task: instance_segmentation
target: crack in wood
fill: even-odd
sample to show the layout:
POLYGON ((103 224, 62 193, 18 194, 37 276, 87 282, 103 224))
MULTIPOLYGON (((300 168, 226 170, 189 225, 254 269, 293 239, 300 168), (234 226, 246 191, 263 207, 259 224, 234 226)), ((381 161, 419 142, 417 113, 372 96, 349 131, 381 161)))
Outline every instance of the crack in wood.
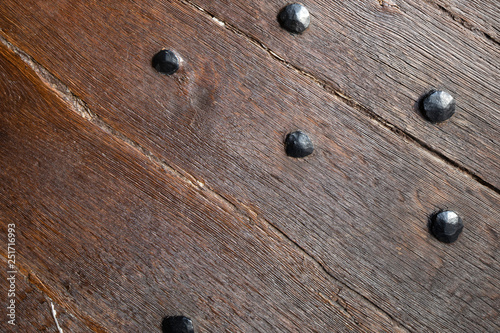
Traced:
POLYGON ((192 175, 182 169, 173 167, 134 141, 115 129, 104 121, 94 112, 88 107, 87 103, 77 96, 58 78, 34 60, 34 59, 5 39, 0 36, 0 41, 19 56, 48 86, 53 91, 63 100, 72 106, 70 108, 82 117, 98 127, 106 133, 124 142, 144 155, 150 160, 160 165, 163 169, 185 181, 196 188, 203 188, 205 184, 192 175))
MULTIPOLYGON (((391 320, 393 324, 395 329, 399 332, 408 332, 412 327, 406 327, 405 323, 402 322, 395 318, 370 299, 350 286, 336 278, 328 267, 319 260, 317 259, 304 248, 291 238, 279 228, 270 222, 263 218, 259 219, 264 222, 272 228, 276 233, 280 235, 292 245, 297 249, 304 254, 314 262, 320 270, 324 272, 328 276, 337 284, 341 286, 341 289, 346 289, 357 295, 370 305, 381 314, 385 316, 391 320)), ((335 303, 339 306, 348 314, 352 317, 348 309, 337 301, 335 303)), ((338 295, 336 296, 345 303, 345 300, 338 295)), ((357 321, 354 322, 361 326, 357 321)))
MULTIPOLYGON (((311 254, 272 223, 261 217, 253 210, 237 200, 230 200, 217 192, 192 175, 178 167, 170 165, 165 161, 112 127, 106 123, 88 107, 86 103, 70 91, 66 85, 28 55, 2 37, 0 41, 13 51, 62 99, 72 106, 72 110, 105 132, 133 147, 150 160, 160 166, 166 171, 192 186, 198 191, 207 193, 228 205, 239 215, 249 219, 262 221, 299 251, 308 256, 323 271, 338 284, 358 295, 365 301, 380 312, 392 320, 395 326, 405 325, 394 318, 367 297, 338 280, 328 268, 311 254)), ((256 38, 240 30, 234 26, 217 18, 212 14, 188 0, 180 0, 180 2, 191 7, 208 16, 220 26, 246 39, 253 44, 262 49, 283 65, 310 79, 328 93, 335 96, 344 103, 361 112, 381 126, 410 141, 417 146, 443 161, 447 164, 460 170, 484 186, 500 194, 500 190, 487 182, 472 172, 420 140, 384 119, 373 111, 357 102, 347 94, 337 89, 330 84, 316 77, 312 74, 288 62, 281 57, 256 38)), ((407 330, 402 327, 396 327, 400 330, 407 330)), ((345 311, 349 313, 344 306, 345 311)))
POLYGON ((486 39, 492 42, 498 46, 500 45, 500 40, 494 37, 488 33, 484 31, 465 18, 455 13, 450 9, 436 3, 432 1, 427 0, 426 2, 438 8, 442 12, 456 22, 466 29, 472 32, 478 33, 486 39))
MULTIPOLYGON (((20 57, 59 97, 70 105, 70 109, 85 119, 105 132, 126 143, 138 151, 154 163, 160 166, 166 171, 185 182, 196 189, 199 193, 207 197, 207 195, 228 206, 233 212, 241 217, 248 219, 249 222, 255 221, 259 221, 268 226, 278 235, 287 242, 294 248, 305 255, 316 264, 318 268, 339 285, 357 295, 371 305, 376 311, 390 319, 399 331, 403 330, 400 323, 373 302, 339 280, 321 263, 295 241, 286 234, 275 225, 260 216, 251 208, 236 199, 232 200, 220 194, 182 169, 178 170, 140 145, 113 128, 105 122, 87 106, 87 104, 76 95, 56 77, 24 52, 16 47, 11 43, 0 37, 0 41, 20 57)), ((30 273, 28 277, 28 281, 49 297, 50 291, 36 276, 30 273)), ((80 318, 92 329, 96 328, 95 323, 89 325, 87 318, 80 318)), ((337 302, 338 306, 350 315, 348 309, 337 302)), ((98 328, 99 332, 103 328, 98 328)), ((260 226, 259 228, 265 232, 260 226)))
POLYGON ((434 157, 439 159, 451 167, 456 168, 469 177, 500 195, 500 189, 491 184, 476 173, 435 149, 420 139, 390 122, 369 108, 356 101, 348 94, 336 88, 330 83, 318 78, 313 74, 289 62, 272 50, 257 38, 239 29, 235 26, 218 18, 212 13, 206 10, 189 0, 178 0, 179 2, 197 10, 206 16, 213 20, 214 18, 223 23, 223 27, 232 32, 247 39, 251 43, 265 51, 273 58, 278 61, 287 68, 294 70, 299 74, 311 80, 328 93, 334 95, 341 101, 347 105, 363 113, 380 125, 406 140, 411 142, 426 151, 434 157))

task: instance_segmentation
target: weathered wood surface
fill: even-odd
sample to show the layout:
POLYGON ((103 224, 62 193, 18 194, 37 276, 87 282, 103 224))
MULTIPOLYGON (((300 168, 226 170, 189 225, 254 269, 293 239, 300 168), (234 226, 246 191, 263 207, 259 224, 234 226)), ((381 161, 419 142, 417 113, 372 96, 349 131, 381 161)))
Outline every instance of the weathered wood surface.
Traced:
POLYGON ((468 29, 478 34, 481 34, 488 39, 490 39, 498 44, 500 43, 500 22, 499 18, 500 8, 500 2, 495 0, 489 0, 485 1, 481 0, 429 0, 428 2, 437 5, 440 9, 444 11, 452 18, 468 29))
MULTIPOLYGON (((320 80, 327 89, 339 94, 373 116, 382 118, 402 131, 454 161, 464 168, 495 186, 500 188, 500 120, 499 105, 500 49, 499 44, 481 35, 473 34, 436 6, 419 0, 399 1, 314 1, 306 3, 312 15, 310 28, 300 37, 280 29, 274 15, 285 5, 282 1, 244 1, 222 0, 214 1, 192 0, 197 4, 219 19, 237 28, 251 39, 256 39, 280 58, 320 80), (450 91, 457 99, 457 115, 445 124, 435 125, 426 122, 415 108, 417 99, 431 88, 438 88, 450 91)), ((483 9, 498 8, 498 0, 480 2, 483 9)), ((500 22, 500 10, 490 12, 491 21, 500 22)), ((446 6, 445 1, 441 1, 439 5, 446 6)), ((462 3, 461 8, 471 7, 462 3)))
MULTIPOLYGON (((58 325, 65 332, 76 332, 83 333, 92 331, 79 321, 72 315, 56 304, 42 292, 39 287, 30 282, 28 278, 20 274, 16 274, 17 276, 16 280, 17 308, 17 314, 22 316, 22 319, 16 321, 17 325, 13 328, 6 324, 5 318, 5 309, 2 305, 2 321, 0 325, 2 332, 38 332, 59 333, 58 328, 53 316, 53 311, 55 311, 58 325)), ((10 275, 4 268, 0 272, 0 277, 2 281, 0 285, 0 291, 2 294, 2 300, 4 300, 8 292, 8 285, 4 283, 10 275)), ((1 262, 3 267, 7 267, 7 260, 2 256, 1 262)), ((2 225, 2 233, 4 228, 2 225)))
MULTIPOLYGON (((18 332, 37 332, 39 327, 51 327, 50 309, 46 304, 48 297, 94 332, 158 332, 164 315, 186 314, 192 317, 201 332, 283 332, 300 330, 309 331, 398 331, 397 325, 386 315, 361 296, 336 281, 283 235, 261 220, 249 219, 213 193, 173 174, 137 151, 74 113, 13 55, 0 47, 1 127, 0 156, 2 221, 15 222, 17 231, 18 274, 18 332), (30 328, 27 324, 43 316, 43 321, 30 328), (21 279, 29 275, 30 287, 21 279), (25 289, 35 294, 25 296, 25 289)), ((6 235, 6 225, 2 224, 2 235, 6 235)), ((9 328, 2 317, 2 328, 9 328)), ((85 332, 78 327, 73 332, 85 332)))
MULTIPOLYGON (((351 328, 356 331, 498 331, 499 274, 498 229, 500 195, 494 185, 498 180, 498 89, 494 82, 498 51, 492 42, 472 34, 464 37, 451 18, 436 14, 423 4, 421 16, 436 18, 461 45, 478 43, 485 47, 473 53, 470 47, 455 54, 473 54, 494 67, 481 86, 468 83, 472 94, 479 94, 483 120, 490 117, 490 124, 475 123, 472 101, 460 97, 459 113, 450 122, 437 126, 426 124, 411 107, 420 93, 443 78, 443 72, 419 67, 403 74, 422 75, 415 83, 383 66, 375 68, 372 61, 352 61, 352 67, 325 68, 333 55, 321 49, 320 40, 333 41, 318 33, 330 23, 320 20, 311 4, 315 27, 299 38, 285 33, 276 26, 274 2, 261 3, 259 10, 234 3, 223 10, 218 1, 207 5, 220 18, 235 25, 228 29, 188 3, 139 3, 115 2, 111 5, 93 3, 24 1, 20 4, 8 1, 0 10, 1 35, 39 62, 36 70, 72 101, 77 94, 90 107, 82 112, 97 126, 112 134, 111 138, 72 114, 65 106, 59 108, 66 119, 50 137, 59 138, 58 148, 78 137, 79 146, 65 149, 68 159, 40 145, 38 138, 23 131, 9 147, 28 146, 24 157, 11 153, 5 163, 23 166, 27 175, 39 168, 27 158, 47 159, 45 179, 52 163, 60 171, 77 168, 71 180, 60 184, 63 171, 42 192, 32 191, 42 180, 25 177, 25 181, 2 191, 16 200, 29 195, 46 222, 67 227, 53 246, 34 245, 23 260, 52 288, 50 295, 55 301, 70 293, 60 286, 69 280, 76 284, 67 306, 93 329, 116 330, 158 329, 160 317, 174 310, 192 315, 203 331, 333 331, 351 328), (435 208, 457 208, 466 221, 466 229, 456 245, 441 245, 426 233, 426 218, 435 208), (285 133, 296 128, 310 132, 318 151, 303 161, 285 158, 281 142, 285 133), (175 48, 185 60, 184 70, 172 77, 160 76, 150 68, 150 56, 162 47, 175 48), (322 83, 290 68, 234 29, 252 32, 275 52, 302 68, 300 56, 322 54, 303 67, 329 84, 324 90, 322 83), (310 282, 296 278, 297 272, 324 289, 346 291, 347 314, 355 319, 346 320, 315 291, 304 294, 310 282), (63 254, 58 272, 46 272, 49 263, 42 253, 70 247, 64 244, 77 229, 88 249, 63 254), (177 244, 179 257, 165 259, 161 251, 145 252, 137 222, 154 235, 160 250, 164 244, 177 244), (124 301, 153 296, 158 301, 147 309, 123 306, 124 301), (266 262, 262 271, 239 265, 255 251, 266 262), (81 276, 77 272, 102 270, 112 264, 98 282, 110 286, 108 291, 92 285, 94 273, 81 276), (232 247, 223 261, 210 249, 218 241, 241 246, 232 247), (207 218, 219 224, 210 234, 196 234, 207 218), (144 161, 146 155, 169 166, 175 175, 159 171, 156 163, 144 161), (334 93, 339 84, 353 84, 341 92, 361 102, 350 102, 334 93), (269 287, 262 298, 229 289, 258 290, 269 287), (259 282, 268 270, 278 266, 280 276, 259 282), (131 253, 129 265, 141 272, 134 276, 125 267, 125 253, 131 253), (411 139, 376 116, 380 115, 416 138, 411 139), (148 209, 135 215, 133 211, 139 197, 148 209), (86 290, 92 291, 97 304, 89 310, 86 290), (98 153, 119 157, 119 169, 112 158, 99 161, 98 153), (157 198, 158 193, 175 194, 176 202, 157 198), (201 205, 208 213, 199 217, 189 210, 201 205), (252 248, 239 243, 248 236, 252 241, 252 248), (173 227, 182 226, 188 241, 173 227), (479 181, 469 176, 472 171, 485 179, 479 181), (124 139, 137 148, 139 153, 122 143, 124 139), (314 312, 319 322, 306 320, 314 312), (65 270, 76 262, 81 269, 65 270), (72 204, 60 212, 59 203, 72 204), (454 156, 460 145, 464 156, 454 156), (151 262, 166 262, 159 269, 151 262), (40 68, 53 72, 60 82, 40 68), (73 185, 75 174, 83 180, 73 185), (304 271, 301 259, 310 263, 304 271), (163 234, 173 234, 166 243, 163 234), (463 136, 463 127, 472 133, 463 136), (102 147, 96 153, 90 146, 102 147), (240 15, 251 8, 251 15, 240 15), (456 165, 471 169, 465 172, 456 165)), ((355 15, 383 18, 384 30, 390 26, 403 28, 414 13, 364 9, 351 3, 325 5, 322 15, 348 21, 355 15)), ((340 51, 379 52, 394 64, 417 61, 403 56, 405 52, 388 53, 393 41, 360 38, 371 30, 355 26, 344 40, 357 36, 340 51)), ((463 66, 474 79, 482 73, 469 60, 463 66)), ((464 81, 452 82, 453 76, 444 83, 462 93, 464 81)), ((2 169, 5 178, 20 177, 11 169, 2 169)), ((45 91, 35 100, 54 99, 45 91)), ((82 240, 74 240, 73 248, 80 249, 82 240)), ((41 108, 42 119, 51 116, 41 108)), ((396 36, 385 30, 380 36, 396 36)), ((421 37, 425 29, 411 35, 421 37)), ((7 216, 10 221, 23 214, 7 216)))

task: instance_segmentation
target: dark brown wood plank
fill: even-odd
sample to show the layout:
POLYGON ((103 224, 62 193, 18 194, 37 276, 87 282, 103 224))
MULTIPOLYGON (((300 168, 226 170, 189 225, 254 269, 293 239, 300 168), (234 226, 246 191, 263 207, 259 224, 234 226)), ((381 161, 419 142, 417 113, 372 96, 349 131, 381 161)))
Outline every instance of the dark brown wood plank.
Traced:
MULTIPOLYGON (((182 314, 191 316, 199 332, 322 332, 326 331, 347 332, 400 331, 390 318, 363 298, 325 273, 319 265, 269 225, 243 216, 209 190, 196 187, 188 181, 171 174, 136 150, 84 120, 51 92, 20 60, 2 46, 0 50, 0 198, 1 235, 6 235, 8 223, 16 223, 16 235, 19 332, 54 332, 47 306, 47 297, 61 305, 95 332, 159 332, 162 316, 182 314), (30 277, 29 288, 23 280, 22 275, 30 277)), ((71 326, 66 314, 57 308, 62 325, 71 332, 86 332, 79 326, 71 326)), ((2 257, 6 257, 6 248, 1 248, 2 257)), ((2 319, 3 330, 9 328, 2 319)))
MULTIPOLYGON (((382 118, 495 186, 500 189, 500 92, 498 82, 500 75, 500 49, 498 45, 482 36, 471 33, 438 7, 419 0, 409 1, 383 1, 381 6, 379 1, 317 1, 305 2, 312 15, 312 25, 302 36, 292 35, 279 27, 276 16, 286 2, 276 0, 272 1, 194 0, 193 2, 221 20, 234 26, 253 39, 257 39, 281 58, 321 80, 333 90, 355 103, 382 118), (448 90, 457 100, 457 114, 447 122, 439 125, 429 124, 416 109, 418 99, 432 88, 448 90)), ((492 10, 489 14, 495 22, 500 22, 500 10, 492 10)), ((482 8, 487 11, 489 2, 482 8)))
MULTIPOLYGON (((18 272, 8 274, 6 269, 2 269, 7 266, 7 260, 2 256, 2 268, 0 271, 0 277, 3 281, 0 285, 0 292, 3 294, 2 301, 9 300, 12 298, 8 294, 10 290, 10 283, 4 283, 14 275, 15 279, 15 287, 12 292, 15 296, 16 301, 13 308, 15 311, 14 316, 7 317, 6 308, 9 304, 5 303, 2 307, 2 320, 0 326, 3 332, 17 332, 22 333, 35 332, 60 333, 59 328, 66 332, 93 332, 80 322, 71 314, 50 299, 38 288, 29 282, 28 278, 18 272), (55 320, 53 311, 55 311, 55 320)), ((3 219, 2 222, 8 222, 3 219)))
MULTIPOLYGON (((148 5, 143 4, 130 8, 116 1, 113 9, 86 4, 68 3, 62 12, 70 16, 40 15, 36 24, 11 24, 4 34, 13 42, 35 56, 36 60, 52 71, 79 96, 107 123, 146 149, 158 155, 185 176, 224 197, 254 220, 273 224, 321 264, 332 275, 385 311, 401 325, 412 331, 494 330, 498 328, 498 240, 499 196, 436 156, 407 141, 339 100, 305 77, 285 68, 267 53, 186 6, 177 3, 148 5), (441 207, 458 209, 468 225, 459 243, 450 246, 440 244, 429 236, 425 227, 427 215, 441 207), (281 142, 285 133, 296 128, 308 130, 317 146, 317 152, 307 160, 299 161, 285 158, 281 142), (150 67, 150 56, 163 46, 175 48, 186 59, 184 71, 173 77, 160 77, 150 67), (38 32, 37 36, 22 32, 34 26, 38 32), (112 15, 113 27, 103 23, 112 20, 106 15, 112 15)), ((35 3, 36 12, 46 12, 35 3)))

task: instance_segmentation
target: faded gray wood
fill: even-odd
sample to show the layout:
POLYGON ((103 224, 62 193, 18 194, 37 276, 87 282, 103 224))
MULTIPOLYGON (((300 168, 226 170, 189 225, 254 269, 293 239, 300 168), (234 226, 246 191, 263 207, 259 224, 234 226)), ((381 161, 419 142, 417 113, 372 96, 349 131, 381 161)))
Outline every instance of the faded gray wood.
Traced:
POLYGON ((482 34, 487 38, 492 40, 498 44, 500 43, 500 2, 496 0, 441 0, 430 0, 428 1, 438 6, 454 19, 468 29, 478 34, 482 34))

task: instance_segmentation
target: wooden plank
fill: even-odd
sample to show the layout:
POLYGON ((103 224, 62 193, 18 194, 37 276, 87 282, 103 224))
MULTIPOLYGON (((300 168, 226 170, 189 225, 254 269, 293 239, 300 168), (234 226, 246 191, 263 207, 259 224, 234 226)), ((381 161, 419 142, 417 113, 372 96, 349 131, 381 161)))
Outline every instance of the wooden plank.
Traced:
MULTIPOLYGON (((494 330, 498 328, 498 242, 499 194, 478 183, 453 166, 355 110, 302 75, 286 69, 266 52, 196 12, 191 7, 173 3, 138 4, 131 8, 117 2, 113 10, 94 4, 67 3, 62 15, 50 16, 42 4, 30 2, 38 23, 12 24, 3 32, 12 42, 33 54, 36 60, 52 71, 107 124, 165 161, 194 183, 201 184, 229 201, 254 221, 272 224, 321 264, 333 276, 377 306, 409 331, 494 330), (441 207, 457 208, 468 224, 459 242, 451 246, 440 244, 429 236, 425 227, 428 214, 441 207), (309 132, 317 146, 316 154, 302 161, 286 158, 281 144, 285 132, 299 127, 309 132), (176 49, 185 59, 184 71, 172 77, 159 76, 150 67, 151 54, 164 46, 176 49), (37 29, 38 35, 23 33, 24 29, 37 29), (103 23, 112 20, 112 26, 103 23)), ((10 13, 9 21, 21 19, 10 13)))
MULTIPOLYGON (((2 320, 0 324, 0 328, 5 332, 17 332, 21 333, 32 332, 36 332, 59 333, 58 326, 65 332, 93 332, 80 322, 70 313, 56 304, 35 286, 30 283, 27 278, 18 273, 12 274, 8 274, 6 269, 0 269, 0 276, 2 282, 0 285, 0 291, 3 295, 2 300, 8 300, 12 299, 8 295, 10 288, 10 283, 3 282, 15 275, 15 292, 15 301, 14 306, 15 312, 12 317, 7 317, 6 308, 9 304, 4 303, 2 310, 2 320), (56 323, 53 310, 55 312, 56 323)), ((7 261, 2 255, 2 267, 7 267, 7 261)))
MULTIPOLYGON (((173 174, 128 145, 83 119, 54 94, 15 56, 2 46, 0 50, 0 130, 0 203, 1 235, 7 235, 7 224, 16 223, 17 287, 19 332, 34 332, 37 326, 54 333, 54 322, 48 315, 48 297, 72 313, 71 319, 57 306, 61 326, 75 332, 89 331, 81 326, 71 326, 69 321, 78 320, 96 332, 159 332, 163 316, 183 314, 192 317, 198 332, 290 332, 300 330, 311 332, 345 332, 400 331, 390 318, 359 295, 331 277, 314 261, 269 225, 243 216, 213 193, 173 174), (29 287, 21 276, 29 276, 29 287), (25 327, 36 320, 34 327, 25 327)), ((3 246, 0 251, 5 258, 7 250, 3 246)), ((0 327, 9 328, 3 319, 0 327)))
MULTIPOLYGON (((312 23, 309 29, 301 36, 292 35, 279 27, 276 16, 285 3, 277 0, 269 1, 193 0, 196 4, 219 19, 242 31, 250 39, 254 39, 263 44, 280 58, 313 76, 350 102, 386 121, 452 160, 497 188, 500 188, 500 125, 499 108, 500 92, 498 82, 500 75, 500 54, 498 44, 481 36, 475 35, 463 28, 463 22, 457 22, 438 7, 418 0, 408 1, 311 1, 305 3, 311 12, 312 23), (417 110, 417 99, 432 88, 445 89, 457 98, 457 114, 444 124, 434 125, 427 122, 417 110)), ((500 22, 500 9, 489 13, 492 21, 500 22)), ((491 2, 481 3, 484 11, 491 9, 491 2)))
POLYGON ((438 6, 456 21, 463 25, 466 28, 479 34, 483 34, 486 38, 490 39, 498 44, 500 41, 500 21, 499 17, 500 9, 500 2, 496 0, 489 0, 485 1, 481 0, 428 0, 432 3, 438 6))

